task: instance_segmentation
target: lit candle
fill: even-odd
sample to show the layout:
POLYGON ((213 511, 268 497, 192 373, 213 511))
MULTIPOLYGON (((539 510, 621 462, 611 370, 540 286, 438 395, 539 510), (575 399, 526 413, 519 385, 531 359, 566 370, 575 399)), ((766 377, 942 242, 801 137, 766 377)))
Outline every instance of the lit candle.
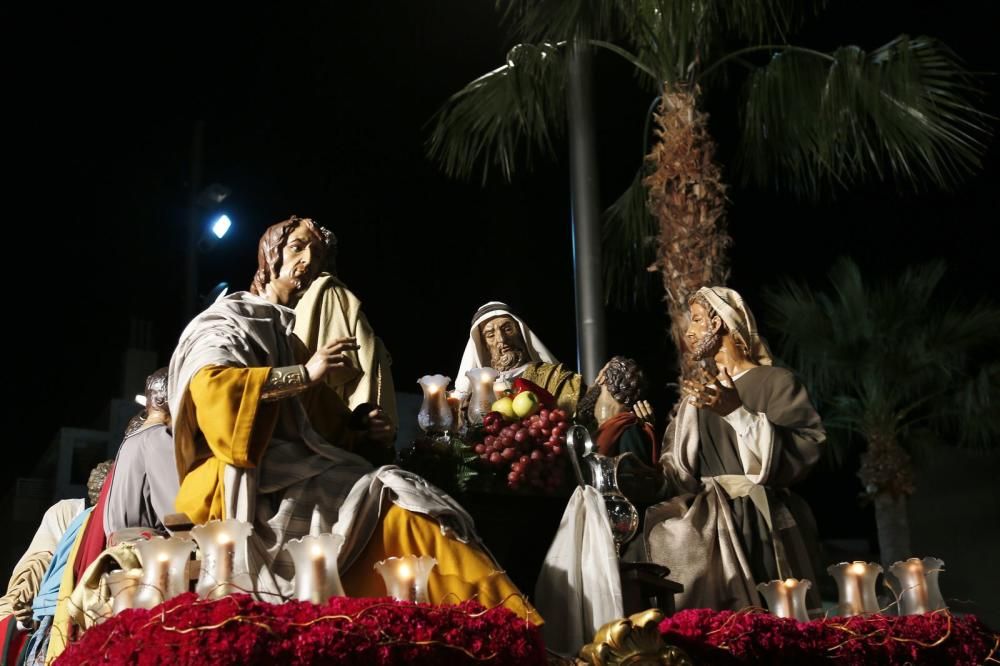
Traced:
POLYGON ((215 520, 192 528, 191 534, 200 547, 202 558, 202 566, 195 589, 202 598, 216 598, 239 592, 251 592, 253 588, 253 580, 249 572, 247 557, 247 540, 253 530, 249 524, 233 519, 215 520))
POLYGON ((475 368, 466 373, 472 393, 468 407, 467 414, 469 423, 476 425, 481 424, 485 415, 490 411, 495 400, 494 383, 498 375, 497 371, 492 368, 475 368))
POLYGON ((116 615, 122 611, 133 607, 135 594, 139 588, 139 582, 142 576, 142 568, 124 570, 119 569, 108 572, 103 577, 107 583, 112 602, 111 614, 116 615))
POLYGON ((883 569, 877 564, 871 564, 859 561, 850 563, 844 562, 828 567, 827 571, 837 582, 839 595, 838 614, 849 616, 878 612, 879 608, 875 590, 876 579, 883 569))
POLYGON ((426 555, 420 556, 409 555, 402 557, 392 557, 374 564, 375 570, 381 575, 385 583, 388 595, 398 600, 425 603, 429 602, 427 582, 430 574, 437 562, 435 558, 426 555))
POLYGON ((943 570, 944 561, 933 557, 926 557, 922 559, 914 558, 894 563, 889 571, 896 579, 900 587, 899 594, 899 615, 919 614, 947 608, 938 586, 938 573, 943 570))
POLYGON ((294 587, 294 599, 316 603, 323 603, 333 596, 343 596, 344 592, 340 581, 337 558, 344 539, 341 534, 323 534, 307 536, 289 541, 284 547, 292 557, 295 568, 294 587))
POLYGON ((187 564, 194 546, 191 541, 177 538, 152 537, 152 539, 138 542, 136 546, 142 565, 142 577, 132 602, 134 607, 151 608, 188 590, 187 564))
POLYGON ((805 622, 809 620, 806 605, 805 596, 811 585, 811 581, 788 578, 783 581, 777 580, 764 584, 758 584, 757 589, 764 595, 771 613, 779 617, 786 617, 805 622))
POLYGON ((424 399, 418 415, 418 424, 423 431, 431 433, 443 433, 452 428, 454 421, 451 410, 447 401, 446 388, 451 378, 441 375, 426 375, 417 380, 424 392, 424 399))

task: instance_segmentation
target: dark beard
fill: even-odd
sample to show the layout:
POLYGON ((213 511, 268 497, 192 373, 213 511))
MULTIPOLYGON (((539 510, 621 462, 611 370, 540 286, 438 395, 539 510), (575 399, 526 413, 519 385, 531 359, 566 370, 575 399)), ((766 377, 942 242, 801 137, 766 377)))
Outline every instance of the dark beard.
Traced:
POLYGON ((696 341, 690 353, 694 360, 698 361, 709 358, 713 358, 720 348, 722 336, 720 331, 710 333, 706 333, 700 340, 696 341))
POLYGON ((503 372, 518 367, 526 362, 524 359, 524 351, 517 349, 513 349, 499 354, 494 361, 494 369, 503 372))

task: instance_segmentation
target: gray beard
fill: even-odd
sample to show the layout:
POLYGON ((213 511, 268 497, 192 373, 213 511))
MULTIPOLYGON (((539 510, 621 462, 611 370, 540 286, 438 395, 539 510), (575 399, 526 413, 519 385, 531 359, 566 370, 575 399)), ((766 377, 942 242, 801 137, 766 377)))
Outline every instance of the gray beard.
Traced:
POLYGON ((510 370, 524 364, 524 353, 520 350, 512 350, 505 353, 502 353, 494 359, 494 369, 502 372, 510 370))
POLYGON ((695 344, 690 353, 694 360, 699 361, 709 358, 713 358, 720 348, 722 336, 721 332, 717 331, 712 333, 707 333, 699 340, 695 344))

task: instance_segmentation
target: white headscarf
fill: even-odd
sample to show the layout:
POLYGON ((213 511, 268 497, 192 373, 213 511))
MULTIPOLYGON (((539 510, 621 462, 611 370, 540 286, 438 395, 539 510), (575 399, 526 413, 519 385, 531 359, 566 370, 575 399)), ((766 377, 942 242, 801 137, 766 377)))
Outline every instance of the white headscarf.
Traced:
POLYGON ((497 301, 491 301, 479 308, 475 314, 471 325, 470 338, 463 355, 455 381, 456 390, 464 394, 469 392, 469 381, 465 373, 473 368, 489 367, 491 357, 488 348, 482 338, 479 327, 485 321, 500 316, 509 316, 518 324, 525 343, 530 362, 559 363, 522 319, 512 312, 507 304, 497 301))
POLYGON ((734 290, 724 287, 703 287, 696 292, 696 296, 704 298, 710 306, 722 319, 730 333, 742 342, 749 355, 750 359, 757 364, 771 366, 773 362, 767 344, 759 335, 755 320, 740 294, 734 290))

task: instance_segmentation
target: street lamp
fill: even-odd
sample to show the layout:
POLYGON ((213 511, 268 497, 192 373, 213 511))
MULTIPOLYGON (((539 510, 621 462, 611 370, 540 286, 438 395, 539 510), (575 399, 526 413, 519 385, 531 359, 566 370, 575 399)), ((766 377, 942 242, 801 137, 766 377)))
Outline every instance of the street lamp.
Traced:
POLYGON ((218 183, 213 183, 205 188, 196 196, 192 197, 189 214, 188 235, 185 307, 185 317, 191 317, 199 313, 201 304, 198 297, 199 287, 198 276, 199 272, 198 259, 199 252, 209 247, 225 236, 232 226, 232 221, 228 215, 223 213, 218 214, 210 224, 206 225, 205 221, 211 218, 205 213, 211 211, 218 212, 219 205, 231 194, 230 189, 218 183))

